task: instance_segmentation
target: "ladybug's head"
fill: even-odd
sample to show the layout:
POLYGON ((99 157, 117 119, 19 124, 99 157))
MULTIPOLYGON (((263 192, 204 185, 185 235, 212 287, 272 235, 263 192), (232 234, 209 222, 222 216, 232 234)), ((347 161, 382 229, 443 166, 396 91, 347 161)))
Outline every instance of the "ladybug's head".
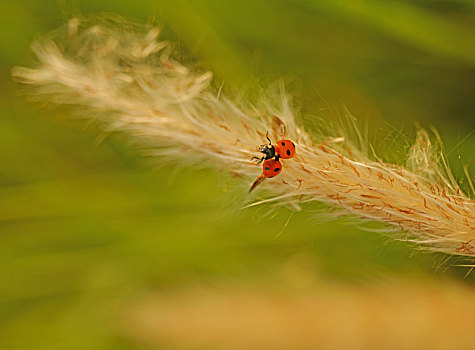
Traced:
POLYGON ((265 155, 265 159, 268 160, 266 159, 274 158, 276 154, 275 149, 275 147, 271 144, 269 145, 263 145, 259 147, 259 151, 265 155))

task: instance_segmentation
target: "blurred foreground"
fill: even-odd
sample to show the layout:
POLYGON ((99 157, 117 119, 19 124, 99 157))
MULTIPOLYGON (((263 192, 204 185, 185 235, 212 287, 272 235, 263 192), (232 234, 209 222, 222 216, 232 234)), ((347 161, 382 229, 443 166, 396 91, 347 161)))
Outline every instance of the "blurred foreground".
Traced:
POLYGON ((122 329, 134 339, 154 348, 229 349, 390 349, 398 350, 409 349, 472 349, 475 345, 475 334, 472 329, 475 322, 475 290, 456 283, 449 283, 443 287, 434 283, 423 283, 395 281, 363 286, 351 286, 320 281, 314 283, 250 285, 240 281, 206 288, 201 286, 145 295, 134 303, 124 319, 122 329))

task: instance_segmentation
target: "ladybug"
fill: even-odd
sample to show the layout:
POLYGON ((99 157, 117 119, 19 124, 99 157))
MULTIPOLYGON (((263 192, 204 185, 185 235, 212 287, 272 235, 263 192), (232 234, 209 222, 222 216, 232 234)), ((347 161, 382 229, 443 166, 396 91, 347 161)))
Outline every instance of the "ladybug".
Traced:
POLYGON ((272 143, 266 132, 266 137, 270 144, 260 146, 259 151, 264 155, 261 157, 254 157, 250 160, 256 160, 258 164, 263 162, 263 170, 262 174, 258 177, 251 187, 250 192, 266 178, 272 178, 280 173, 282 169, 282 166, 279 160, 281 159, 289 159, 293 157, 296 153, 295 144, 290 140, 279 140, 274 146, 272 143))

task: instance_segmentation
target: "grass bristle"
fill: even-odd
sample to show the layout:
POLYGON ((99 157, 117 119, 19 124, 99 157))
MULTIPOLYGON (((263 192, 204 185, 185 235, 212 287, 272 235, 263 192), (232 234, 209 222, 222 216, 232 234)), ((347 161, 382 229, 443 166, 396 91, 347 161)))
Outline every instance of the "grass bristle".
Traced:
POLYGON ((249 161, 256 153, 256 146, 263 143, 266 130, 273 141, 285 137, 295 141, 297 153, 293 159, 284 162, 284 170, 279 176, 260 185, 273 195, 253 204, 273 202, 298 206, 309 201, 320 201, 343 209, 346 214, 385 223, 405 235, 391 233, 396 238, 402 237, 430 250, 468 257, 475 258, 475 228, 474 201, 460 190, 447 167, 435 136, 435 145, 426 131, 420 129, 405 166, 388 164, 381 160, 372 160, 341 135, 336 134, 331 138, 308 133, 298 124, 283 88, 278 96, 268 97, 258 107, 235 102, 211 86, 212 76, 210 72, 199 73, 189 69, 173 58, 172 43, 158 40, 159 30, 152 26, 133 25, 119 18, 72 18, 63 28, 44 38, 37 40, 32 46, 40 64, 35 68, 13 68, 12 75, 22 83, 33 85, 37 96, 57 104, 78 106, 83 117, 98 124, 104 133, 118 132, 127 135, 149 154, 159 157, 203 162, 212 167, 218 167, 242 178, 249 186, 261 172, 260 166, 249 161), (278 99, 279 103, 269 102, 278 99))

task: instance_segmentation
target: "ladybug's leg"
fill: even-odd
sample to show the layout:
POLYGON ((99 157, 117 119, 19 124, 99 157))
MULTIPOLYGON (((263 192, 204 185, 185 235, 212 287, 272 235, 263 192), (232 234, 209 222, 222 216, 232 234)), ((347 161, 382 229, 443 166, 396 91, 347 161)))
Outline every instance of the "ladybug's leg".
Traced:
POLYGON ((255 156, 251 158, 251 161, 256 160, 255 162, 256 164, 260 164, 265 158, 266 157, 262 157, 260 158, 255 156))

